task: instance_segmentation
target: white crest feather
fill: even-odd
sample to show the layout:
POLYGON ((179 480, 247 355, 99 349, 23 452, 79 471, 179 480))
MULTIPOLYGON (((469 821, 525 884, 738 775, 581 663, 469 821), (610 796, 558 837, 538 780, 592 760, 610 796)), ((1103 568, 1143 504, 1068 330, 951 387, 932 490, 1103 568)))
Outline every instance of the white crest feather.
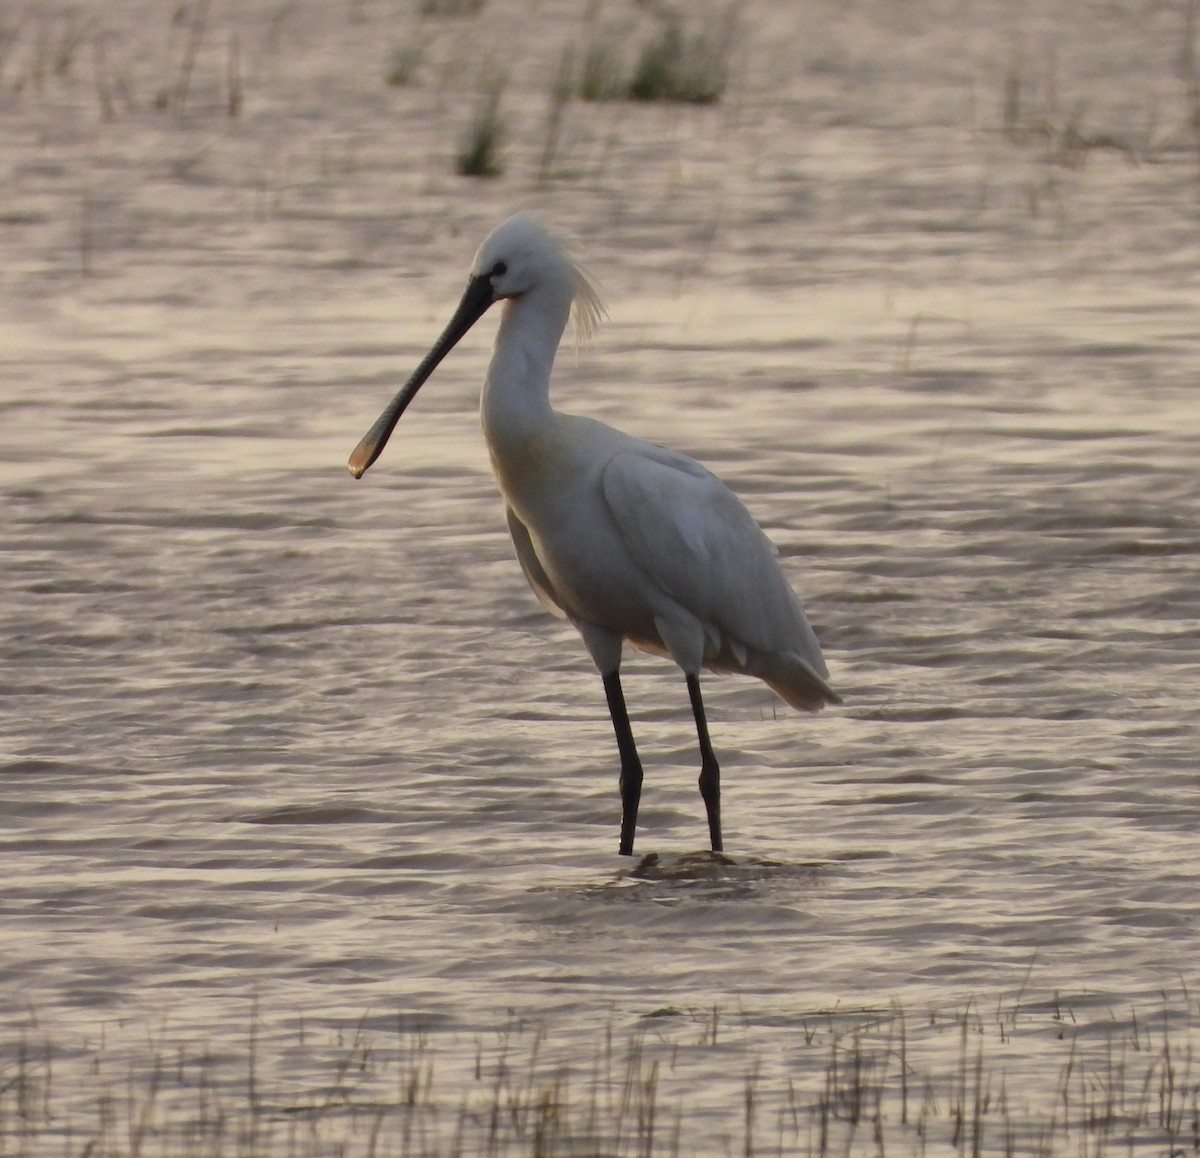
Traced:
POLYGON ((572 259, 568 252, 567 259, 570 264, 574 295, 571 314, 576 348, 582 347, 593 337, 602 319, 608 316, 595 281, 585 268, 572 259))

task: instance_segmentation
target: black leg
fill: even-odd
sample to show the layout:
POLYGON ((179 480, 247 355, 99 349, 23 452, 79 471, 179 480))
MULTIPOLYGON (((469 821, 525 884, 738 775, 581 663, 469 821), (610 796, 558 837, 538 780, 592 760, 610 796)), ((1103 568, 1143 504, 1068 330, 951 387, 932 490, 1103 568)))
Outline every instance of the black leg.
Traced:
POLYGON ((699 778, 699 788, 706 807, 712 851, 720 853, 723 849, 720 814, 720 772, 718 763, 710 741, 698 676, 688 674, 686 680, 696 724, 702 760, 702 766, 699 778))
POLYGON ((635 831, 643 777, 643 772, 636 748, 622 690, 618 671, 603 676, 603 682, 616 736, 621 761, 620 790, 622 802, 622 819, 619 851, 620 855, 632 855, 635 831))

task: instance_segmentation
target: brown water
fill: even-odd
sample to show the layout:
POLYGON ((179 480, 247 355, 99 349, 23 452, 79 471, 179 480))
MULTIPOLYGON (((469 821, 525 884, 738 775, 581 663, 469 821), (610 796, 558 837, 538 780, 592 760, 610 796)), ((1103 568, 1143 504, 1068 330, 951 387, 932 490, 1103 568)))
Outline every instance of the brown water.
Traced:
MULTIPOLYGON (((818 1011, 1030 1004, 1060 995, 1076 1022, 1188 998, 1200 942, 1197 617, 1200 177, 1187 119, 1183 4, 745 3, 732 90, 716 108, 569 104, 550 179, 536 179, 560 46, 590 36, 582 5, 490 2, 476 20, 417 19, 404 4, 213 3, 183 98, 180 64, 199 10, 130 2, 18 13, 0 85, 3 508, 0 1005, 11 1028, 65 1042, 145 1026, 220 1050, 244 1041, 252 1003, 263 1062, 305 1089, 327 1055, 282 1052, 300 1023, 328 1029, 400 1013, 436 1036, 451 1072, 514 1015, 549 1026, 564 1056, 589 1057, 604 1026, 624 1035, 656 1012, 727 1011, 780 1082, 818 1011), (344 459, 447 317, 483 233, 521 206, 570 231, 605 291, 612 318, 588 351, 559 360, 557 402, 694 454, 729 481, 776 540, 819 633, 846 707, 802 718, 753 681, 707 680, 709 718, 725 774, 726 843, 735 867, 687 860, 706 843, 687 693, 669 664, 631 657, 625 684, 647 772, 638 850, 661 854, 668 871, 638 879, 617 855, 616 756, 599 680, 572 631, 541 613, 512 559, 474 410, 492 318, 442 366, 366 481, 351 480, 344 459), (490 184, 454 177, 451 162, 483 58, 508 75, 508 172, 490 184), (413 86, 382 83, 395 43, 423 46, 413 86), (226 116, 235 31, 244 106, 226 116), (1020 75, 1020 107, 1004 118, 1005 79, 1020 75), (81 42, 61 69, 46 46, 66 45, 81 42), (183 110, 155 110, 160 88, 183 110)), ((744 1070, 706 1054, 684 1082, 714 1118, 683 1151, 727 1153, 744 1070)), ((648 17, 612 0, 593 21, 642 33, 648 17)), ((1011 1056, 1010 1083, 1041 1081, 1031 1057, 1011 1056)))

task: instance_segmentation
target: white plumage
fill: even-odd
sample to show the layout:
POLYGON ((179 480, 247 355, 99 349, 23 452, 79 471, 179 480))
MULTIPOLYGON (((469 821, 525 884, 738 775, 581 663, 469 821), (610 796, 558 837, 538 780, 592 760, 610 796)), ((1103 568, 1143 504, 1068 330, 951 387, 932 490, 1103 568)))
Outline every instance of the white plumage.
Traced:
POLYGON ((828 671, 815 635, 777 560, 775 549, 736 496, 703 466, 686 456, 635 438, 589 418, 561 414, 549 404, 549 382, 554 357, 573 306, 577 330, 586 337, 603 312, 591 281, 536 219, 521 213, 497 227, 477 252, 466 293, 442 337, 353 453, 349 469, 359 478, 382 449, 401 413, 440 360, 494 301, 506 301, 481 401, 482 423, 519 561, 534 592, 549 609, 575 624, 602 675, 621 754, 623 815, 620 852, 631 854, 642 775, 618 677, 623 642, 672 658, 686 675, 702 753, 701 783, 714 851, 720 851, 719 770, 708 736, 698 678, 701 669, 758 676, 794 707, 811 711, 841 701, 828 682, 828 671))

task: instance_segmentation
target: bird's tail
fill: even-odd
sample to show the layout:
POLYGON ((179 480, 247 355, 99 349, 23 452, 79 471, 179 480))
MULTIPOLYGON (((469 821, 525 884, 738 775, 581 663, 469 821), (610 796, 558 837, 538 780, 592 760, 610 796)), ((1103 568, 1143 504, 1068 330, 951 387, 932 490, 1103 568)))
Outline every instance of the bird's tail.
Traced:
POLYGON ((839 705, 844 701, 826 679, 809 661, 794 653, 780 653, 766 654, 758 653, 752 662, 751 671, 765 682, 788 704, 800 710, 816 712, 827 705, 839 705))

